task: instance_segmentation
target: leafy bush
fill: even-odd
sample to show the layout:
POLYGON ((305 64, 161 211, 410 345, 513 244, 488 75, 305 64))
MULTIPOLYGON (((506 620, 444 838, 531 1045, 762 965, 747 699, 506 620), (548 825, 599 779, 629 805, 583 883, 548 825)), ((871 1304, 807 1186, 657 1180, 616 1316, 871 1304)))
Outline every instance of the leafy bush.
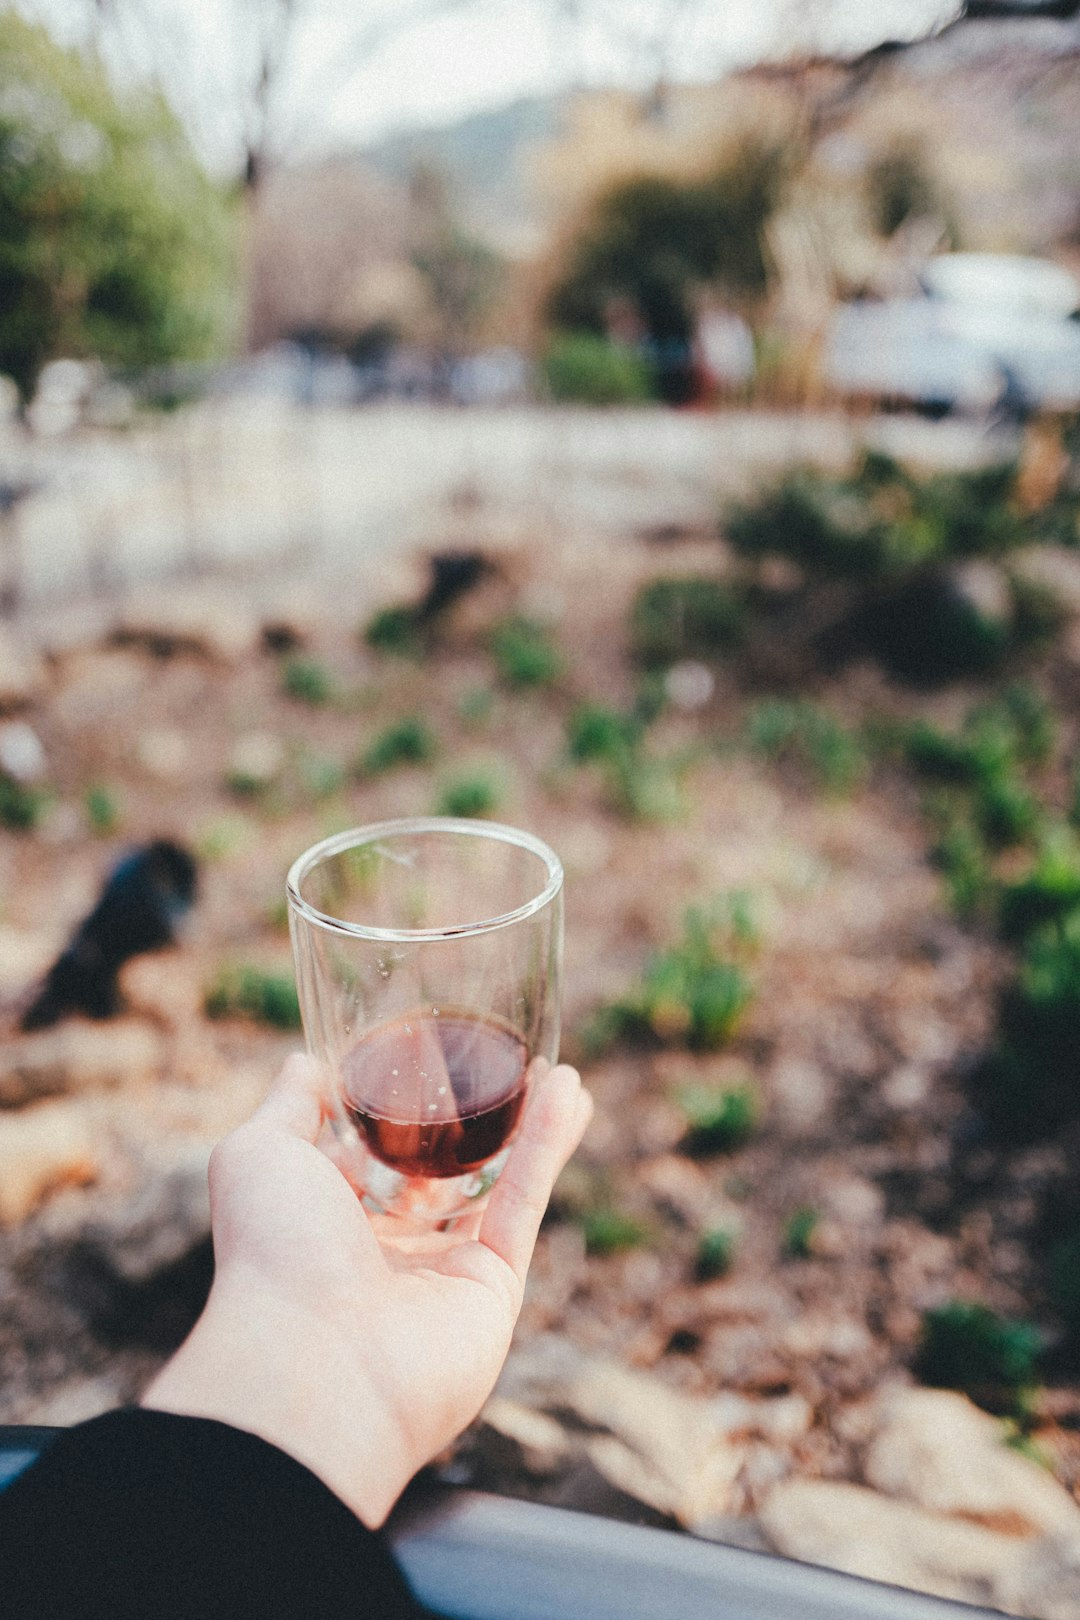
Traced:
POLYGON ((813 1239, 820 1222, 820 1215, 814 1208, 802 1207, 794 1212, 788 1219, 785 1225, 782 1241, 782 1252, 788 1259, 809 1259, 813 1252, 813 1239))
POLYGON ((1058 836, 1044 841, 1030 870, 1025 876, 1002 886, 999 905, 999 930, 1003 939, 1014 944, 1020 942, 1047 924, 1062 922, 1071 913, 1080 909, 1080 847, 1072 836, 1058 836))
POLYGON ((224 970, 205 998, 205 1011, 210 1018, 219 1018, 240 1015, 275 1028, 291 1030, 301 1028, 299 1003, 295 984, 291 976, 271 973, 254 966, 244 965, 224 970))
POLYGON ((726 1275, 734 1261, 737 1244, 737 1235, 731 1228, 715 1228, 704 1233, 699 1240, 695 1261, 695 1276, 700 1281, 707 1281, 726 1275))
POLYGON ((627 714, 601 705, 583 704, 573 711, 567 723, 568 750, 577 763, 597 763, 604 769, 609 799, 617 813, 632 820, 659 821, 677 818, 685 809, 678 764, 650 757, 645 751, 644 724, 637 714, 627 714))
POLYGON ((543 362, 544 376, 551 395, 556 401, 597 406, 642 403, 651 396, 651 380, 647 364, 639 355, 598 335, 582 332, 564 332, 552 338, 543 362))
POLYGON ((517 688, 551 685, 563 671, 563 660, 546 627, 526 617, 513 616, 494 626, 491 637, 491 649, 499 676, 509 686, 517 688))
POLYGON ((764 701, 751 709, 746 722, 746 735, 750 746, 770 760, 795 759, 808 770, 827 792, 841 795, 851 791, 865 770, 865 753, 857 738, 826 711, 810 703, 774 699, 764 701))
POLYGON ((121 820, 119 803, 114 793, 106 785, 96 784, 88 788, 85 795, 85 803, 87 818, 93 832, 100 835, 109 835, 117 830, 121 820))
POLYGON ((363 637, 367 644, 377 651, 411 659, 419 658, 424 653, 424 640, 416 619, 415 611, 411 607, 400 605, 384 608, 375 614, 364 629, 363 637))
POLYGON ((921 1381, 932 1386, 959 1389, 977 1401, 996 1410, 1015 1410, 1037 1381, 1037 1368, 1043 1342, 1037 1327, 1026 1321, 1004 1319, 984 1305, 959 1300, 925 1312, 922 1337, 914 1369, 921 1381))
POLYGON ((361 757, 360 772, 366 775, 377 775, 401 765, 426 763, 434 757, 436 750, 435 739, 429 727, 420 717, 410 716, 390 725, 376 737, 361 757))
POLYGON ((284 662, 282 673, 282 689, 286 695, 311 706, 323 706, 330 702, 334 694, 334 682, 323 664, 310 658, 295 655, 284 662))
POLYGON ((1080 911, 1073 911, 1060 920, 1037 929, 1025 939, 1016 980, 1003 992, 999 1007, 999 1044, 972 1076, 976 1098, 988 1122, 1003 1141, 1024 1142, 1056 1130, 1080 1115, 1080 1096, 1075 1079, 1080 1069, 1080 911))
POLYGON ((631 637, 636 657, 648 667, 660 666, 691 658, 717 658, 741 646, 746 630, 746 610, 739 592, 707 576, 658 578, 640 589, 631 609, 631 637))
POLYGON ((49 795, 45 790, 20 783, 0 771, 0 825, 15 831, 32 830, 39 822, 49 802, 49 795))
POLYGON ((587 1253, 591 1256, 605 1256, 641 1246, 647 1239, 648 1233, 643 1224, 634 1218, 608 1205, 604 1205, 585 1210, 579 1217, 587 1253))
POLYGON ((734 1151, 746 1144, 756 1129, 760 1113, 760 1102, 757 1090, 751 1085, 746 1083, 723 1088, 692 1086, 682 1088, 677 1095, 678 1104, 687 1122, 687 1130, 682 1143, 687 1151, 698 1156, 734 1151))
POLYGON ((665 1041, 681 1041, 696 1049, 714 1050, 728 1041, 752 998, 751 985, 739 958, 745 959, 756 944, 757 937, 746 895, 734 894, 708 907, 690 909, 686 915, 683 937, 678 944, 654 955, 647 965, 641 985, 620 1000, 600 1012, 585 1040, 594 1047, 620 1037, 649 1037, 665 1041))
POLYGON ((460 776, 444 784, 438 799, 437 814, 446 816, 469 818, 483 817, 491 814, 497 809, 501 796, 500 784, 492 772, 478 771, 460 776))
POLYGON ((598 761, 619 761, 635 749, 641 737, 642 727, 637 718, 605 706, 591 703, 583 703, 572 711, 567 722, 568 747, 571 758, 578 763, 598 761))

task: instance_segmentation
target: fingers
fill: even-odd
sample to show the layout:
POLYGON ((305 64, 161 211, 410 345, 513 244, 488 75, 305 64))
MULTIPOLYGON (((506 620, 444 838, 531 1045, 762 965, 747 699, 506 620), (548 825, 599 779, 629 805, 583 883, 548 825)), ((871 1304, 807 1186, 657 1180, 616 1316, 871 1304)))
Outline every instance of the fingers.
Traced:
POLYGON ((322 1071, 315 1060, 301 1053, 294 1053, 285 1063, 281 1072, 252 1118, 250 1124, 278 1129, 312 1142, 317 1139, 326 1111, 326 1102, 322 1071))
POLYGON ((577 1070, 561 1064, 540 1080, 532 1095, 526 1117, 506 1167, 493 1190, 481 1223, 478 1240, 505 1261, 523 1284, 538 1232, 556 1177, 577 1146, 592 1115, 592 1100, 582 1088, 577 1070))

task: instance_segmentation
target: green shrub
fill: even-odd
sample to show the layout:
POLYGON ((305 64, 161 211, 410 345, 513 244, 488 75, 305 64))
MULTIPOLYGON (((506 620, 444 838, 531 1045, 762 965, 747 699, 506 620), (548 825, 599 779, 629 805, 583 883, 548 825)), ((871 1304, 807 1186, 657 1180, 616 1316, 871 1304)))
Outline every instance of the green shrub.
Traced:
POLYGON ((942 872, 948 896, 953 909, 963 918, 970 918, 986 909, 994 891, 993 877, 985 843, 969 820, 961 816, 948 817, 931 853, 931 859, 942 872))
POLYGON ((1046 924, 1062 922, 1069 914, 1080 909, 1080 847, 1071 835, 1044 839, 1033 865, 1026 875, 1002 887, 999 905, 999 932, 1006 942, 1019 943, 1046 924))
POLYGON ((688 1152, 698 1155, 732 1152, 745 1145, 755 1132, 760 1114, 760 1099, 753 1085, 747 1083, 723 1088, 710 1088, 699 1086, 683 1087, 677 1094, 678 1104, 688 1124, 683 1144, 688 1152))
POLYGON ((1080 1092, 1075 1079, 1080 1070, 1080 911, 1035 929, 1024 941, 1016 980, 1001 995, 998 1014, 999 1043, 973 1074, 975 1101, 1000 1140, 1021 1143, 1058 1130, 1080 1116, 1080 1092))
POLYGON ((641 1246, 648 1236, 647 1230, 641 1222, 609 1206, 603 1206, 585 1210, 580 1217, 580 1223, 585 1240, 586 1252, 591 1256, 605 1256, 641 1246))
POLYGON ((363 639, 373 649, 380 652, 412 659, 420 658, 425 650, 423 636, 417 623, 415 611, 411 607, 399 605, 385 608, 377 612, 363 630, 363 639))
POLYGON ((567 722, 567 737, 570 756, 577 763, 600 761, 620 761, 637 747, 641 737, 642 727, 637 718, 605 706, 591 703, 583 703, 573 710, 567 722))
POLYGON ((813 1240, 820 1223, 819 1211, 809 1207, 802 1207, 794 1212, 788 1219, 785 1225, 782 1241, 782 1251, 785 1257, 792 1259, 809 1259, 813 1252, 813 1240))
POLYGON ((297 767, 300 783, 305 794, 317 800, 329 798, 340 792, 345 784, 347 774, 340 761, 326 756, 303 754, 298 762, 297 767))
POLYGON ((0 772, 0 825, 15 831, 32 830, 39 822, 49 802, 49 795, 45 790, 22 784, 0 772))
POLYGON ((271 973, 254 966, 244 965, 224 970, 205 997, 205 1011, 211 1019, 240 1015, 275 1028, 292 1030, 301 1028, 300 1010, 295 983, 290 975, 271 973))
POLYGON ((495 626, 491 635, 491 649, 499 676, 509 686, 519 688, 552 685, 563 672, 563 660, 546 627, 526 617, 512 616, 495 626))
POLYGON ((631 640, 636 657, 648 667, 657 667, 692 658, 717 659, 741 646, 746 631, 746 610, 739 592, 707 576, 658 578, 640 589, 631 609, 631 640))
POLYGON ((555 401, 593 405, 635 404, 648 400, 651 392, 649 371, 644 361, 628 349, 617 346, 604 338, 583 332, 569 333, 557 335, 550 344, 542 364, 548 389, 555 401))
POLYGON ((474 818, 490 815, 496 810, 501 798, 500 784, 492 772, 478 771, 449 780, 442 788, 437 802, 437 814, 452 817, 474 818))
POLYGON ((322 706, 328 704, 334 696, 334 683, 326 667, 314 659, 294 655, 285 661, 282 672, 282 690, 288 696, 311 706, 322 706))
POLYGON ((410 716, 390 725, 376 737, 361 757, 360 770, 363 775, 377 775, 404 764, 419 764, 428 762, 434 757, 436 750, 435 738, 427 725, 420 717, 410 716))
POLYGON ((88 788, 85 795, 85 806, 88 821, 93 832, 100 835, 106 836, 116 831, 120 824, 121 818, 119 804, 115 795, 106 785, 96 784, 88 788))
POLYGON ((927 1385, 961 1390, 980 1403, 997 1410, 1015 1410, 1037 1381, 1037 1366, 1043 1343, 1038 1329, 1028 1321, 1004 1319, 982 1304, 954 1301, 924 1313, 922 1337, 914 1368, 917 1377, 927 1385))
POLYGON ((770 760, 794 759, 800 763, 828 793, 842 795, 851 792, 866 769, 866 757, 859 740, 826 711, 811 703, 773 699, 763 701, 751 710, 746 721, 746 734, 749 745, 770 760))
POLYGON ((675 946, 655 954, 648 963, 640 986, 598 1015, 586 1037, 593 1045, 625 1036, 683 1042, 692 1048, 714 1051, 729 1039, 752 998, 751 984, 739 958, 745 958, 757 942, 746 895, 735 894, 704 908, 692 908, 686 915, 682 940, 675 946))
POLYGON ((734 1261, 737 1244, 737 1234, 729 1228, 716 1228, 705 1232, 699 1240, 695 1261, 695 1275, 698 1281, 708 1281, 725 1275, 729 1272, 734 1261))

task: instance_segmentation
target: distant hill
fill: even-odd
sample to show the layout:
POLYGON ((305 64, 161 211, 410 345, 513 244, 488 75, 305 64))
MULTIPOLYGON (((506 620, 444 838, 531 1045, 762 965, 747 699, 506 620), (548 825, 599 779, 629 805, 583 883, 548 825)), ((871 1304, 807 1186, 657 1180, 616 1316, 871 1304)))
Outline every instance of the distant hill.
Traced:
POLYGON ((448 177, 454 201, 476 230, 510 247, 517 236, 533 229, 525 167, 528 150, 554 138, 559 133, 570 96, 520 99, 496 109, 475 114, 450 125, 412 131, 389 137, 367 148, 360 154, 368 167, 394 184, 402 184, 419 164, 432 164, 448 177))

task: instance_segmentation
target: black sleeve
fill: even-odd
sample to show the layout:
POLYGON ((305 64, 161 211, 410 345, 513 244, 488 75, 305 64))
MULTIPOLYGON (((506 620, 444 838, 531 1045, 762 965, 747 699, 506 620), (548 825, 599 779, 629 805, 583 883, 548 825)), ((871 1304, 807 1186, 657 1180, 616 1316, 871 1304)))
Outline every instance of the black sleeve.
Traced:
POLYGON ((281 1450, 254 1436, 215 1421, 126 1408, 73 1428, 52 1444, 42 1457, 0 1495, 0 1615, 9 1620, 222 1620, 416 1620, 422 1615, 380 1536, 368 1530, 316 1476, 281 1450))

